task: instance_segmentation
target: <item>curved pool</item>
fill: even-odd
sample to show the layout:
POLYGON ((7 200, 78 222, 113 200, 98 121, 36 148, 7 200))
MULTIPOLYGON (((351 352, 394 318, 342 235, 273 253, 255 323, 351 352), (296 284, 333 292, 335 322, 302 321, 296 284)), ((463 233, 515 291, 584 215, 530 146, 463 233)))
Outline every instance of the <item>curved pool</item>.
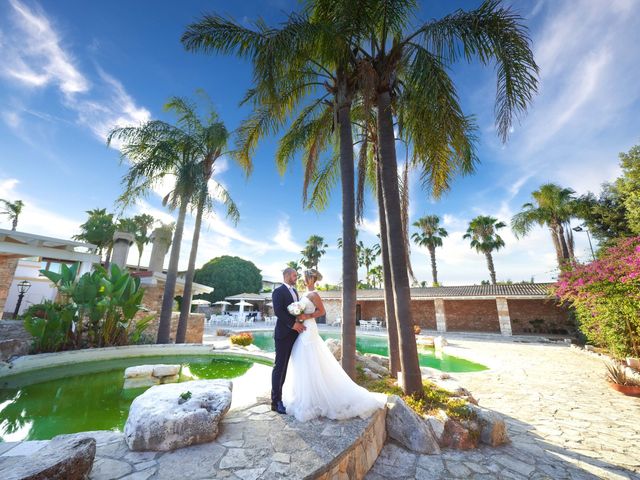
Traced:
MULTIPOLYGON (((419 362, 421 366, 434 368, 446 372, 474 372, 487 370, 486 366, 444 353, 433 348, 418 348, 419 357, 419 362)), ((388 346, 386 336, 362 335, 356 336, 356 349, 362 353, 370 353, 388 356, 388 346)), ((252 332, 254 339, 254 344, 265 351, 273 352, 275 350, 272 332, 252 332)), ((329 338, 340 339, 342 334, 334 333, 320 332, 321 337, 325 340, 329 338)))
POLYGON ((250 393, 255 390, 257 382, 271 375, 271 366, 266 362, 234 356, 230 357, 201 355, 167 355, 138 357, 114 360, 88 362, 51 368, 0 378, 0 442, 30 440, 47 440, 59 434, 96 430, 122 430, 126 421, 131 402, 148 388, 123 389, 123 371, 130 366, 148 364, 180 364, 188 369, 195 379, 209 379, 218 378, 233 379, 234 398, 250 393))

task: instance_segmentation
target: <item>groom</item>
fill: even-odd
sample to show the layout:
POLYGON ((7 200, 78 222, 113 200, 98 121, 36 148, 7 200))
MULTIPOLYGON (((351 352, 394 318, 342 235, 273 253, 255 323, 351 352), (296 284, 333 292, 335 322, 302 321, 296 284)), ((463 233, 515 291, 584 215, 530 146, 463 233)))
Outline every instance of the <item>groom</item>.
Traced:
POLYGON ((286 268, 283 272, 284 283, 273 291, 272 298, 273 307, 277 320, 274 333, 275 347, 275 361, 272 374, 271 409, 281 414, 285 414, 286 410, 282 402, 282 387, 285 381, 288 363, 294 343, 301 332, 305 330, 303 324, 296 321, 296 317, 288 313, 287 306, 300 298, 294 286, 297 280, 297 271, 292 268, 286 268))

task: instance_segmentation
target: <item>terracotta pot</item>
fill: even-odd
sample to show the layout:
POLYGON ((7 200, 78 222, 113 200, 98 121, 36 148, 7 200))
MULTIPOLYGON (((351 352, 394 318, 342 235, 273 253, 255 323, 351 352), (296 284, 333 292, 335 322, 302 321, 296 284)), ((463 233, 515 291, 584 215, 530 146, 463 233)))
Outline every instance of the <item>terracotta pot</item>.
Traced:
POLYGON ((613 389, 618 391, 628 396, 640 396, 640 386, 630 385, 623 385, 614 383, 610 383, 610 385, 613 389))
POLYGON ((640 358, 628 357, 627 356, 626 361, 627 365, 635 370, 636 370, 640 371, 640 358))

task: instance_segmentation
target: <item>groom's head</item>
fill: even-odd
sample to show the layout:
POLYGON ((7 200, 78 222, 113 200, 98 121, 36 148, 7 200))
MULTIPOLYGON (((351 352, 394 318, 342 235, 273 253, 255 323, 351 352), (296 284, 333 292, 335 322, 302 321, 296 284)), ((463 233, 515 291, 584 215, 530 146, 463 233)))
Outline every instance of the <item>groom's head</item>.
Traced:
POLYGON ((283 272, 283 279, 286 284, 291 285, 295 285, 297 280, 297 273, 295 269, 288 267, 283 272))

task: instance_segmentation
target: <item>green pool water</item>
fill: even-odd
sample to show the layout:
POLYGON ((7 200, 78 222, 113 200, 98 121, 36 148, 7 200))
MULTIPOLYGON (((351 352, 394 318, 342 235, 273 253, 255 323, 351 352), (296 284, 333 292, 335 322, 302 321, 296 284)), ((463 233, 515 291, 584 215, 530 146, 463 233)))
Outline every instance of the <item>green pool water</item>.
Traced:
POLYGON ((144 392, 146 388, 123 390, 123 370, 129 366, 147 364, 180 364, 188 368, 193 376, 200 379, 212 379, 217 378, 234 379, 234 393, 250 387, 257 377, 270 376, 271 367, 248 359, 204 356, 162 356, 158 357, 143 357, 95 362, 40 370, 32 373, 0 378, 0 442, 49 439, 59 434, 96 430, 122 430, 127 417, 130 405, 134 398, 144 392))
MULTIPOLYGON (((486 366, 440 352, 436 352, 432 347, 427 349, 419 349, 419 362, 421 366, 430 367, 446 372, 473 372, 487 370, 486 366)), ((362 335, 358 335, 356 339, 356 349, 362 353, 370 353, 388 356, 388 351, 387 338, 382 336, 362 335)), ((254 344, 262 349, 266 351, 274 351, 274 342, 272 332, 252 332, 254 337, 254 344)), ((340 339, 340 334, 323 332, 320 334, 323 339, 331 338, 340 339)))

